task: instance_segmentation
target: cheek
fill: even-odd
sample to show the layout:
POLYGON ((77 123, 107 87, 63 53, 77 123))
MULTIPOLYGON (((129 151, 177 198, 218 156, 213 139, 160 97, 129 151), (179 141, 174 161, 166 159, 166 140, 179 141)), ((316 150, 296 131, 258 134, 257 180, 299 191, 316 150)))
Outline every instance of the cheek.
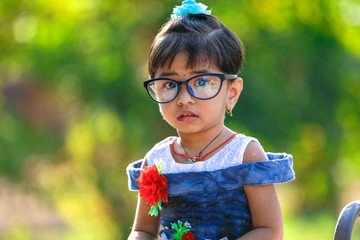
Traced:
POLYGON ((225 111, 228 100, 228 95, 226 89, 223 88, 219 94, 213 99, 211 99, 212 101, 210 105, 213 106, 214 110, 215 108, 218 109, 220 111, 224 110, 225 111))
POLYGON ((171 108, 170 104, 168 103, 166 104, 159 104, 159 110, 160 112, 163 116, 168 115, 171 108))
POLYGON ((225 114, 226 105, 226 101, 223 99, 219 99, 215 98, 207 101, 210 101, 206 103, 201 106, 200 107, 204 113, 211 114, 209 115, 216 116, 221 116, 225 114))

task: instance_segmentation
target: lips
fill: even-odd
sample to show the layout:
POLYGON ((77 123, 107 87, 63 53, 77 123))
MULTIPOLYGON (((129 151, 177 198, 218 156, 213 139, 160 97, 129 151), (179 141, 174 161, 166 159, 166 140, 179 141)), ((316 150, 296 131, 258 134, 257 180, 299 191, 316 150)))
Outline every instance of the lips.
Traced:
POLYGON ((180 121, 196 121, 199 117, 194 113, 190 111, 184 111, 180 113, 177 118, 180 121))

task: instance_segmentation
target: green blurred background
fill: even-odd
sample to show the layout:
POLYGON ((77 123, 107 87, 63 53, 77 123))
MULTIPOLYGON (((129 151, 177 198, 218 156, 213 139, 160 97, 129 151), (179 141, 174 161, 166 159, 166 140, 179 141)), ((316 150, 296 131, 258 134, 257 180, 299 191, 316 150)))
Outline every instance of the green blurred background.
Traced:
MULTIPOLYGON (((150 100, 142 86, 142 81, 147 79, 147 58, 152 39, 161 25, 168 19, 174 5, 180 5, 182 1, 148 0, 51 0, 0 0, 0 156, 0 239, 91 240, 105 240, 124 239, 129 234, 135 211, 137 194, 128 190, 125 168, 131 162, 143 157, 156 142, 176 132, 163 121, 158 111, 158 106, 150 100)), ((294 157, 295 181, 277 186, 282 206, 285 223, 285 239, 332 239, 337 217, 342 207, 351 201, 360 200, 360 0, 354 0, 271 0, 202 0, 222 21, 240 36, 246 47, 246 60, 241 75, 244 80, 244 90, 234 111, 234 116, 226 118, 226 124, 235 131, 257 137, 267 151, 292 153, 294 157)), ((356 224, 352 239, 360 239, 360 225, 356 224)))

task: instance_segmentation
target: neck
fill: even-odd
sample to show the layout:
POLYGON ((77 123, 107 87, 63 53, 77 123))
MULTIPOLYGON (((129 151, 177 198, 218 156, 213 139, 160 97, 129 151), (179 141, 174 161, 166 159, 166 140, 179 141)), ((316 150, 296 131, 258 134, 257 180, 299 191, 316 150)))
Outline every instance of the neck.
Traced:
POLYGON ((212 146, 216 145, 233 134, 233 132, 224 126, 223 125, 219 127, 218 127, 202 132, 193 133, 191 134, 178 132, 179 138, 177 142, 177 149, 182 149, 181 144, 185 147, 187 152, 190 156, 194 156, 198 155, 201 150, 208 144, 218 135, 219 135, 214 141, 208 147, 202 154, 203 155, 209 151, 211 150, 212 146), (221 131, 220 135, 219 134, 221 131))

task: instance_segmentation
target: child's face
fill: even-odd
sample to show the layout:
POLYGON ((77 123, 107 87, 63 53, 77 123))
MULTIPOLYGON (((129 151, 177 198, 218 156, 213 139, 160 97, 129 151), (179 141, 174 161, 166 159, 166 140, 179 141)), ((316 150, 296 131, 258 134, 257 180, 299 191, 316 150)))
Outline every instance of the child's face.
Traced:
MULTIPOLYGON (((159 104, 160 110, 165 120, 180 133, 197 133, 213 129, 219 129, 223 127, 225 111, 226 107, 233 108, 239 96, 242 89, 242 81, 239 77, 232 84, 229 80, 225 80, 219 94, 214 98, 207 100, 200 100, 193 97, 189 92, 185 85, 182 85, 179 95, 171 102, 163 104, 159 104)), ((194 76, 204 73, 221 73, 217 66, 211 65, 207 62, 201 62, 195 65, 194 68, 187 68, 188 58, 186 53, 178 53, 174 59, 171 66, 166 65, 162 68, 158 69, 155 74, 155 78, 160 77, 165 77, 180 81, 184 81, 194 76)))

